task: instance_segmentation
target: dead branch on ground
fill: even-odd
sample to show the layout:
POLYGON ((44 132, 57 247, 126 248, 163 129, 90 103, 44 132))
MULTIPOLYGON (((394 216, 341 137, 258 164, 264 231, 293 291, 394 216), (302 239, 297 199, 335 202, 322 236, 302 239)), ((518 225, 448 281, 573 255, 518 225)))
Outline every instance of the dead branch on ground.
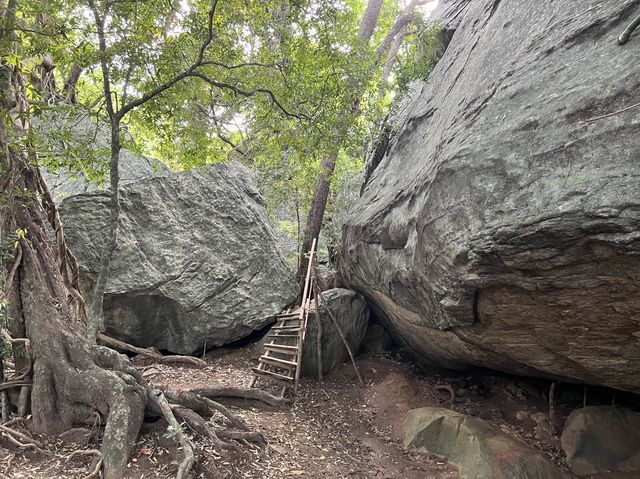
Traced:
POLYGON ((242 399, 257 402, 276 407, 281 407, 289 404, 289 400, 278 397, 260 389, 250 388, 221 387, 219 388, 196 388, 188 391, 197 395, 216 401, 222 401, 232 399, 242 399))
POLYGON ((200 368, 204 367, 208 364, 201 359, 195 357, 178 355, 172 356, 166 356, 148 350, 143 348, 137 347, 110 337, 102 333, 97 333, 97 339, 103 344, 111 348, 123 350, 135 353, 143 356, 152 358, 160 363, 169 364, 183 363, 192 365, 200 368))

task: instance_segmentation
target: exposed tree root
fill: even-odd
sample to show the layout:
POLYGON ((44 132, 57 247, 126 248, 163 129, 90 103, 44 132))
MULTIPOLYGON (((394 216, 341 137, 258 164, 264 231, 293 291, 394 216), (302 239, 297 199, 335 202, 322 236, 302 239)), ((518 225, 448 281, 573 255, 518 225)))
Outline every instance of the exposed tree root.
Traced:
POLYGON ((27 435, 9 427, 5 425, 0 425, 0 433, 4 433, 12 435, 17 439, 28 443, 32 443, 40 448, 43 446, 36 441, 31 437, 27 436, 27 435))
POLYGON ((215 411, 219 412, 223 415, 237 428, 243 431, 250 431, 245 422, 239 417, 231 412, 228 408, 221 404, 208 398, 189 391, 176 392, 163 389, 165 396, 173 403, 187 407, 201 414, 211 413, 215 411))
POLYGON ((192 410, 181 406, 173 405, 172 409, 175 415, 180 418, 196 433, 210 440, 215 447, 221 449, 232 449, 237 450, 238 448, 235 444, 223 441, 218 436, 213 428, 202 417, 192 410))
POLYGON ((278 397, 259 389, 247 388, 220 387, 222 388, 198 388, 190 390, 189 392, 215 401, 232 400, 245 400, 237 403, 238 406, 245 405, 249 401, 253 402, 250 406, 255 406, 255 402, 264 404, 275 407, 282 407, 291 403, 286 399, 278 397))
POLYGON ((188 437, 184 432, 181 427, 172 411, 171 407, 161 391, 157 390, 151 390, 148 395, 150 401, 160 410, 167 421, 171 429, 176 436, 183 450, 184 458, 178 468, 177 479, 186 479, 195 462, 195 457, 192 445, 188 437))
POLYGON ((83 479, 92 479, 96 478, 100 476, 100 472, 103 464, 103 460, 101 457, 96 463, 92 471, 89 475, 88 475, 83 479))
POLYGON ((91 449, 87 450, 78 450, 74 451, 67 456, 66 455, 65 462, 69 462, 77 456, 90 455, 92 455, 100 457, 103 455, 102 454, 99 450, 95 449, 91 449))
POLYGON ((17 431, 12 430, 8 428, 0 429, 0 436, 5 438, 9 442, 14 445, 22 449, 32 449, 42 454, 46 453, 37 445, 35 441, 25 436, 24 437, 23 442, 15 438, 19 437, 17 431))
POLYGON ((103 458, 102 454, 99 450, 95 449, 88 450, 77 450, 73 452, 66 457, 65 462, 68 462, 77 456, 87 455, 91 455, 95 456, 97 460, 94 460, 92 470, 84 479, 91 479, 99 477, 100 473, 103 463, 103 458))
POLYGON ((12 381, 18 381, 30 376, 32 369, 32 354, 30 342, 27 338, 12 338, 10 334, 4 329, 0 327, 0 336, 8 343, 12 346, 15 344, 19 344, 23 345, 25 352, 27 356, 26 360, 27 364, 27 368, 22 372, 18 374, 12 378, 11 377, 12 381))
POLYGON ((207 364, 204 360, 190 356, 182 356, 178 355, 172 356, 165 356, 148 350, 143 348, 137 347, 102 334, 103 333, 97 333, 97 339, 103 344, 112 348, 136 353, 153 359, 160 363, 169 364, 175 364, 180 363, 189 364, 201 368, 206 366, 207 364))

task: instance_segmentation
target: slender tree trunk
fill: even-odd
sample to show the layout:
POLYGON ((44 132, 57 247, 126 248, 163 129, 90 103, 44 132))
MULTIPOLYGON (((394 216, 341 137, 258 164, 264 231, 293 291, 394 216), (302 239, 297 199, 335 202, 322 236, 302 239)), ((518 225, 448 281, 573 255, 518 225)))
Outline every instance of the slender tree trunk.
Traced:
MULTIPOLYGON (((394 38, 389 49, 386 60, 384 66, 382 78, 383 82, 388 82, 394 65, 397 59, 397 56, 403 41, 407 34, 408 30, 408 24, 405 24, 394 38)), ((381 95, 383 95, 386 89, 381 91, 381 95)))
POLYGON ((71 71, 64 83, 63 92, 68 102, 72 104, 77 104, 77 83, 79 80, 82 70, 80 66, 75 63, 71 66, 71 71))
POLYGON ((96 335, 104 330, 104 320, 103 303, 110 270, 111 259, 118 243, 118 228, 120 216, 119 187, 119 162, 121 146, 120 137, 120 125, 118 119, 111 121, 111 147, 110 170, 110 215, 108 237, 106 245, 102 254, 99 274, 95 285, 88 315, 88 321, 87 336, 91 341, 95 341, 96 335))
POLYGON ((116 106, 113 101, 111 85, 110 70, 106 54, 106 40, 104 28, 104 22, 109 12, 106 4, 101 15, 93 0, 88 0, 88 4, 93 13, 98 36, 101 66, 106 109, 109 117, 111 134, 110 179, 110 217, 107 243, 102 253, 100 269, 93 291, 93 295, 88 316, 87 337, 94 343, 98 334, 104 330, 104 315, 103 311, 104 297, 108 280, 112 255, 117 247, 118 237, 118 227, 120 214, 119 191, 119 164, 121 145, 120 130, 123 111, 116 111, 116 106))
POLYGON ((364 44, 368 44, 375 30, 384 0, 369 0, 360 24, 358 37, 364 44))
POLYGON ((308 259, 305 255, 310 251, 313 239, 318 237, 321 230, 330 189, 331 178, 335 170, 336 162, 339 153, 336 150, 334 153, 325 157, 322 161, 320 167, 320 172, 317 178, 311 207, 308 216, 301 248, 302 253, 300 259, 296 278, 300 285, 304 281, 308 264, 308 259))
MULTIPOLYGON (((308 215, 302 243, 302 253, 296 275, 296 279, 301 285, 304 280, 308 264, 308 259, 306 255, 310 250, 313 239, 319 237, 330 190, 331 178, 334 172, 339 152, 339 147, 329 154, 322 160, 313 195, 312 204, 308 215)), ((377 24, 383 0, 369 0, 359 28, 358 38, 363 46, 368 46, 377 24)), ((357 115, 359 111, 358 104, 358 94, 353 98, 351 111, 344 113, 347 117, 357 115)), ((352 78, 348 83, 355 83, 352 78)))
MULTIPOLYGON (((308 263, 305 253, 309 251, 313 239, 319 236, 321 229, 330 189, 331 178, 335 170, 336 162, 339 152, 339 148, 326 156, 321 163, 320 170, 314 190, 311 208, 308 215, 302 245, 302 255, 296 275, 296 279, 300 284, 303 280, 308 263)), ((405 35, 401 32, 406 30, 407 26, 411 21, 416 6, 423 4, 425 0, 411 0, 402 13, 396 20, 391 29, 376 48, 377 64, 390 49, 388 60, 393 63, 405 35)), ((368 46, 377 24, 383 0, 369 0, 361 22, 358 36, 363 46, 368 46)), ((360 113, 359 104, 360 88, 352 78, 349 83, 355 84, 356 92, 353 96, 352 107, 344 116, 348 117, 355 117, 360 113)))

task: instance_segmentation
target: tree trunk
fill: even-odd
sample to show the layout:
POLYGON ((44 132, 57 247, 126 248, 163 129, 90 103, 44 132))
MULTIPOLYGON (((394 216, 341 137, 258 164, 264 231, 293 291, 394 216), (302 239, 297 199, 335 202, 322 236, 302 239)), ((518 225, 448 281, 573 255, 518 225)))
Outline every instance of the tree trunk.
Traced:
POLYGON ((369 0, 360 25, 358 37, 364 44, 368 44, 374 32, 384 0, 369 0))
MULTIPOLYGON (((320 170, 314 190, 311 208, 307 220, 304 236, 302 240, 302 255, 296 275, 297 282, 301 284, 304 279, 308 263, 308 259, 304 256, 310 249, 313 239, 319 236, 321 229, 330 189, 331 177, 335 169, 339 148, 325 157, 321 163, 320 170)), ((388 56, 392 66, 403 39, 406 35, 405 29, 410 22, 416 6, 423 4, 425 0, 411 0, 402 13, 396 20, 391 29, 383 39, 376 49, 378 64, 390 47, 396 49, 388 56)), ((364 46, 368 45, 376 27, 383 0, 369 0, 360 25, 358 37, 364 46)), ((360 94, 356 92, 353 97, 351 109, 344 114, 348 117, 354 117, 359 114, 359 98, 360 94)), ((354 79, 349 79, 348 83, 355 84, 354 79)))
POLYGON ((79 80, 82 70, 80 66, 75 63, 71 66, 71 71, 64 83, 63 92, 68 102, 74 105, 77 103, 77 83, 79 80))
POLYGON ((120 124, 119 119, 112 119, 111 124, 111 147, 110 170, 110 214, 108 238, 106 246, 102 254, 99 274, 94 289, 88 317, 87 337, 94 342, 98 333, 103 332, 104 328, 104 315, 103 310, 104 296, 109 275, 111 258, 117 246, 118 238, 118 229, 120 214, 119 191, 119 162, 121 146, 120 139, 120 124))
MULTIPOLYGON (((308 215, 301 248, 302 252, 296 275, 297 282, 301 285, 304 280, 308 264, 308 259, 306 255, 310 250, 313 239, 319 236, 321 229, 330 189, 331 178, 335 170, 336 162, 339 152, 338 148, 325 157, 322 161, 314 190, 311 208, 308 215)), ((383 0, 369 0, 360 25, 358 37, 363 47, 369 43, 377 24, 383 0)), ((345 113, 346 116, 354 116, 358 114, 358 95, 354 95, 351 111, 345 113)), ((349 84, 355 83, 352 79, 348 79, 349 84)))
POLYGON ((320 172, 317 178, 311 207, 308 216, 301 248, 301 254, 296 279, 299 284, 303 284, 308 266, 308 259, 307 255, 310 251, 313 239, 319 236, 321 229, 330 189, 331 178, 334 172, 338 155, 337 150, 323 159, 320 166, 320 172))
POLYGON ((37 168, 29 158, 27 135, 29 126, 27 98, 24 94, 24 82, 20 73, 3 65, 4 74, 0 92, 3 102, 0 123, 0 184, 5 195, 1 226, 6 234, 19 228, 26 232, 25 237, 18 240, 21 255, 2 267, 16 273, 4 276, 11 282, 2 289, 7 292, 8 312, 12 334, 21 334, 31 342, 32 382, 31 402, 32 426, 36 432, 55 434, 79 424, 92 424, 98 415, 105 428, 103 443, 104 478, 116 479, 123 477, 130 450, 142 422, 147 399, 138 373, 130 367, 123 357, 109 349, 93 345, 80 335, 83 328, 70 304, 74 296, 66 286, 61 271, 68 259, 63 260, 50 221, 57 216, 49 210, 56 207, 46 202, 47 195, 37 168))
MULTIPOLYGON (((401 46, 408 32, 408 24, 405 24, 399 31, 392 41, 384 66, 382 78, 383 82, 388 82, 394 65, 397 59, 397 56, 401 46)), ((386 89, 381 90, 381 96, 386 92, 386 89)))

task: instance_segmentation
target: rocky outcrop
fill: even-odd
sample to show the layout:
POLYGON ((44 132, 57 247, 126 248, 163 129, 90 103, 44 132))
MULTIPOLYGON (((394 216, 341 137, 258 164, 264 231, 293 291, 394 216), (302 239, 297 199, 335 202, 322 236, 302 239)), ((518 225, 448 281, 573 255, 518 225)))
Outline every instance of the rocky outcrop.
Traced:
MULTIPOLYGON (((330 310, 344 335, 354 355, 360 350, 367 328, 369 317, 368 307, 362 296, 357 292, 340 288, 334 288, 321 293, 320 306, 320 320, 322 324, 322 354, 323 374, 327 374, 349 359, 348 352, 340 335, 328 312, 330 310)), ((318 330, 314 303, 312 301, 305 338, 301 366, 301 375, 309 377, 317 377, 318 373, 317 364, 317 338, 318 330)), ((266 335, 252 346, 251 354, 252 358, 258 360, 265 352, 265 345, 273 340, 266 335)), ((288 356, 270 353, 274 356, 289 360, 288 356)))
POLYGON ((497 429, 482 419, 465 415, 443 408, 426 407, 412 410, 407 413, 405 447, 412 449, 422 449, 445 457, 460 468, 460 474, 463 479, 570 479, 571 475, 565 472, 543 455, 497 429))
MULTIPOLYGON (((344 362, 349 360, 348 352, 340 335, 328 311, 330 311, 343 334, 353 354, 357 354, 366 332, 369 316, 369 311, 366 303, 360 294, 354 291, 338 288, 323 291, 320 296, 320 318, 322 325, 322 357, 323 373, 328 373, 344 362)), ((317 376, 317 341, 318 327, 314 309, 310 312, 303 349, 301 369, 301 374, 312 377, 317 376)))
MULTIPOLYGON (((223 163, 208 168, 175 174, 154 168, 142 179, 128 172, 129 166, 123 168, 125 179, 121 194, 122 213, 119 228, 119 243, 112 259, 104 306, 107 334, 139 346, 186 354, 234 341, 264 327, 289 303, 296 298, 297 288, 292 275, 276 247, 274 235, 268 223, 265 205, 248 170, 238 163, 223 163)), ((56 190, 58 197, 65 196, 60 208, 70 246, 79 261, 85 285, 85 294, 89 295, 99 270, 99 258, 105 243, 108 220, 108 196, 102 191, 83 192, 83 186, 63 181, 56 190)))
POLYGON ((566 420, 561 439, 561 445, 566 455, 567 463, 573 472, 579 475, 588 475, 611 472, 640 472, 640 414, 625 408, 616 408, 605 406, 590 406, 573 411, 566 420))
POLYGON ((395 136, 344 226, 340 268, 348 286, 363 293, 376 311, 381 311, 393 333, 421 358, 450 368, 481 367, 585 382, 640 392, 640 134, 640 108, 634 108, 594 121, 589 121, 640 102, 640 81, 634 67, 640 60, 640 35, 621 47, 615 39, 638 12, 638 2, 592 2, 588 7, 579 2, 471 0, 461 12, 454 36, 432 74, 398 116, 395 136))

